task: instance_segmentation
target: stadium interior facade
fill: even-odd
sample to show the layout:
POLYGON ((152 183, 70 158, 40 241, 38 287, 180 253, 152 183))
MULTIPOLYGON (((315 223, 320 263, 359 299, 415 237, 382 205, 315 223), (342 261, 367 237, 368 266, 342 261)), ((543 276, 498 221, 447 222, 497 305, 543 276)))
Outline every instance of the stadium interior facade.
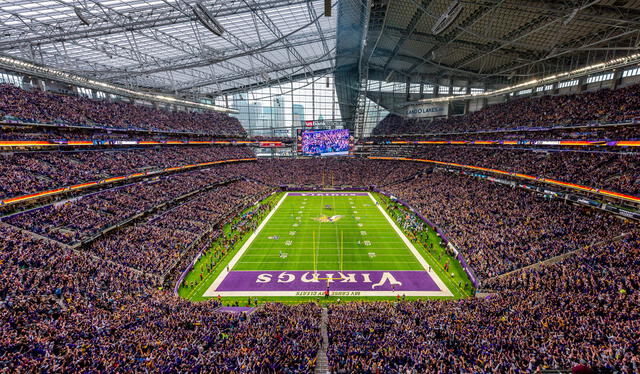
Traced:
POLYGON ((640 10, 640 1, 632 0, 41 0, 5 0, 0 3, 0 365, 8 372, 416 373, 640 373, 640 10))

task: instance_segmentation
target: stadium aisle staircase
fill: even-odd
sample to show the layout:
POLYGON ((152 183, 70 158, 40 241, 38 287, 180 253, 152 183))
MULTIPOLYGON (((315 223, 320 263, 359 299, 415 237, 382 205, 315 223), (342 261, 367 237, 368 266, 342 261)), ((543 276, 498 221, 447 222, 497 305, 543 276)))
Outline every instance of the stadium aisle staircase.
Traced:
POLYGON ((328 322, 328 311, 326 307, 323 307, 321 314, 321 319, 320 330, 322 339, 320 347, 317 354, 315 373, 318 374, 329 374, 328 361, 326 352, 328 347, 329 342, 327 330, 328 322))

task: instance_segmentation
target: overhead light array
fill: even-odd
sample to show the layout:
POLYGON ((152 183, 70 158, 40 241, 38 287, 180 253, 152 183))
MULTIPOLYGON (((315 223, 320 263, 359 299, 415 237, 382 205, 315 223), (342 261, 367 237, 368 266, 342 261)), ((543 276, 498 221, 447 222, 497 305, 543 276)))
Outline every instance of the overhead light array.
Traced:
POLYGON ((78 7, 74 7, 73 9, 76 15, 84 25, 89 26, 91 23, 86 16, 82 13, 82 9, 78 7))
POLYGON ((463 6, 458 0, 454 0, 448 7, 445 11, 437 20, 433 26, 431 30, 433 35, 438 35, 446 29, 456 20, 463 8, 463 6))
POLYGON ((220 36, 226 31, 222 26, 208 10, 202 3, 196 3, 192 8, 195 16, 199 20, 201 24, 215 35, 220 36))
POLYGON ((535 79, 525 82, 495 90, 489 91, 482 93, 475 93, 467 95, 461 95, 422 99, 417 102, 431 103, 469 99, 473 98, 490 97, 501 95, 536 86, 555 82, 562 79, 577 77, 602 71, 613 68, 629 65, 635 63, 640 62, 640 53, 636 53, 631 55, 614 59, 604 62, 565 72, 552 75, 539 79, 535 79))
POLYGON ((209 110, 226 113, 238 113, 238 111, 233 109, 218 106, 180 99, 174 97, 149 93, 128 89, 103 82, 90 79, 58 70, 37 65, 27 62, 4 56, 0 56, 0 65, 9 70, 12 70, 49 79, 61 81, 78 86, 86 87, 103 91, 122 96, 131 97, 154 102, 159 102, 209 110))

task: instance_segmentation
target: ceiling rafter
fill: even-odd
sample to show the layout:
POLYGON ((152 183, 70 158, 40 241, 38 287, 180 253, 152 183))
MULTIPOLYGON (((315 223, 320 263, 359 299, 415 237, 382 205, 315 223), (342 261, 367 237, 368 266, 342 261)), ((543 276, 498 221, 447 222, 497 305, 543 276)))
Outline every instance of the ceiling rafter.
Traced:
MULTIPOLYGON (((107 2, 95 0, 52 0, 41 5, 34 0, 6 0, 8 4, 0 6, 0 31, 4 37, 0 39, 0 53, 51 66, 89 78, 133 88, 183 95, 190 90, 189 85, 194 82, 207 82, 206 91, 213 94, 234 84, 228 77, 238 77, 238 86, 259 85, 272 79, 266 75, 282 66, 284 61, 289 61, 304 69, 307 76, 314 74, 309 58, 317 58, 318 47, 332 58, 327 59, 330 65, 334 66, 336 34, 335 18, 323 18, 323 0, 268 0, 260 1, 228 0, 205 0, 201 3, 224 25, 226 32, 220 37, 209 34, 194 16, 192 6, 201 0, 111 0, 107 2), (87 22, 80 21, 77 10, 87 22)), ((279 75, 283 80, 287 75, 279 75)))
MULTIPOLYGON (((295 69, 304 70, 307 76, 311 76, 316 75, 314 71, 309 72, 308 65, 311 65, 332 60, 333 58, 333 49, 328 52, 321 55, 313 56, 308 57, 307 64, 301 66, 298 62, 292 61, 285 65, 279 65, 274 68, 266 68, 252 71, 250 76, 239 74, 224 76, 219 76, 215 77, 210 80, 200 80, 191 82, 187 82, 183 85, 177 87, 177 91, 181 91, 200 87, 207 86, 213 83, 221 83, 263 75, 265 73, 276 73, 280 71, 286 71, 289 69, 295 69)), ((297 71, 296 74, 300 72, 297 71)))
POLYGON ((287 52, 295 58, 301 65, 305 66, 305 69, 309 69, 304 60, 296 48, 291 45, 280 29, 265 12, 263 6, 259 4, 253 0, 243 0, 246 5, 252 10, 254 15, 258 18, 281 43, 286 46, 287 52))
MULTIPOLYGON (((84 9, 91 18, 92 23, 88 25, 81 23, 74 14, 65 20, 58 20, 54 23, 41 22, 37 25, 31 25, 25 22, 24 27, 15 28, 19 32, 12 32, 13 27, 5 27, 4 36, 0 41, 0 50, 12 48, 21 44, 44 44, 59 41, 68 41, 78 39, 93 38, 124 31, 135 31, 195 21, 196 17, 190 13, 186 18, 185 12, 190 12, 190 8, 183 7, 181 2, 176 2, 168 6, 147 6, 132 8, 136 12, 106 12, 109 8, 93 0, 94 7, 84 9)), ((234 15, 250 12, 245 6, 229 6, 221 8, 217 15, 219 17, 234 15)), ((286 6, 305 3, 305 0, 267 0, 263 5, 271 7, 286 6)), ((6 12, 12 16, 21 20, 22 17, 17 12, 6 12)), ((74 3, 59 1, 60 3, 73 8, 74 3)))
POLYGON ((399 39, 394 48, 391 56, 387 60, 384 66, 384 71, 388 70, 389 65, 397 55, 400 49, 405 42, 412 36, 415 31, 416 27, 422 18, 424 14, 423 9, 429 6, 431 0, 422 0, 421 3, 422 9, 420 8, 416 9, 409 23, 405 28, 401 30, 401 34, 399 39))
MULTIPOLYGON (((233 53, 238 49, 232 49, 212 52, 209 57, 199 56, 194 56, 187 54, 165 59, 162 64, 140 66, 138 65, 128 65, 114 70, 104 71, 104 73, 113 73, 110 75, 106 74, 105 79, 113 80, 127 76, 132 76, 157 73, 168 71, 175 71, 213 65, 228 60, 240 57, 246 56, 250 53, 263 53, 281 50, 285 47, 281 45, 274 45, 275 38, 264 42, 249 44, 250 52, 233 53)), ((325 36, 320 37, 314 32, 291 37, 291 45, 295 47, 301 46, 326 40, 325 36)), ((326 37, 335 37, 334 32, 328 32, 326 37)))

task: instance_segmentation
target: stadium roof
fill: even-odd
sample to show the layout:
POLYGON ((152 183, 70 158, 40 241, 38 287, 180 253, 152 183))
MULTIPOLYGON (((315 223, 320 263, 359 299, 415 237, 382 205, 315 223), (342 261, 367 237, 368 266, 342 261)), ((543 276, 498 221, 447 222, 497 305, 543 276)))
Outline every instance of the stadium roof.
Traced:
POLYGON ((50 0, 44 1, 22 0, 3 0, 0 5, 0 54, 55 68, 92 79, 129 87, 185 96, 231 92, 331 70, 334 64, 336 45, 336 17, 324 17, 324 1, 284 0, 100 0, 50 0), (216 35, 217 28, 222 27, 222 35, 216 35), (211 17, 203 22, 200 17, 211 17))
POLYGON ((431 82, 438 85, 437 80, 443 78, 467 82, 475 86, 489 89, 574 69, 637 52, 640 39, 640 1, 634 0, 407 0, 383 1, 375 0, 372 4, 365 53, 370 75, 382 80, 389 77, 393 80, 431 82))
MULTIPOLYGON (((636 0, 357 0, 344 0, 339 2, 336 84, 342 118, 356 123, 356 133, 360 133, 358 115, 364 97, 377 101, 386 95, 372 95, 366 91, 366 80, 411 83, 416 82, 439 86, 476 87, 491 91, 574 70, 637 53, 640 41, 640 1, 636 0), (348 27, 359 23, 361 32, 352 32, 348 27), (362 14, 359 18, 354 15, 358 7, 362 14)), ((637 63, 639 59, 635 58, 626 62, 637 63)))
POLYGON ((211 97, 334 72, 342 119, 352 124, 361 105, 366 80, 431 83, 435 85, 471 86, 492 90, 636 53, 640 44, 640 0, 332 0, 332 17, 324 17, 325 0, 2 0, 0 4, 0 56, 10 57, 56 69, 82 77, 126 88, 180 97, 194 101, 204 95, 211 97))

